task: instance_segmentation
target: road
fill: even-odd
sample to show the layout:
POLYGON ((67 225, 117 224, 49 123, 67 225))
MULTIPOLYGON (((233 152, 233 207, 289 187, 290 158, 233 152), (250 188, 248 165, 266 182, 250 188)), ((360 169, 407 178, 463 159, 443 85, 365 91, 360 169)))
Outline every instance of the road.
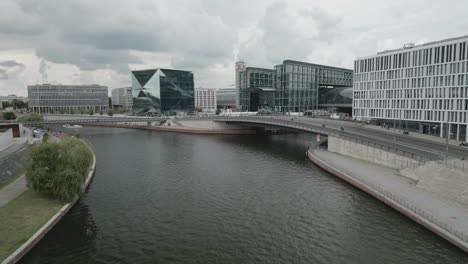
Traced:
MULTIPOLYGON (((273 125, 274 122, 280 125, 291 127, 296 126, 301 130, 306 130, 313 129, 324 134, 337 134, 361 139, 380 144, 397 148, 407 152, 419 155, 432 159, 442 159, 445 157, 446 145, 440 142, 424 139, 409 135, 400 135, 368 128, 362 124, 354 122, 323 119, 318 119, 303 117, 291 117, 279 116, 261 117, 251 116, 249 117, 230 117, 227 119, 231 122, 261 123, 273 125)), ((464 147, 449 145, 449 158, 454 158, 458 159, 464 157, 468 157, 468 148, 464 147)), ((215 120, 227 120, 226 118, 215 118, 215 120)))

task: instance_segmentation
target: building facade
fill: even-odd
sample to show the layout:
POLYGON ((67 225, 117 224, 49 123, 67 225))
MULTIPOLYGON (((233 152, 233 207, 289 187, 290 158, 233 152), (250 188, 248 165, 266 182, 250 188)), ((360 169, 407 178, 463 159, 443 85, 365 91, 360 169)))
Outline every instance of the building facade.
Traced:
POLYGON ((241 83, 240 76, 241 72, 244 72, 246 68, 246 66, 245 62, 241 61, 237 61, 235 65, 235 83, 236 95, 235 104, 237 109, 241 108, 240 107, 240 91, 241 83))
POLYGON ((103 111, 108 109, 108 89, 106 86, 94 85, 72 85, 50 84, 39 84, 28 86, 28 92, 29 110, 39 113, 78 113, 83 110, 98 112, 103 111))
POLYGON ((122 88, 118 88, 112 89, 111 93, 112 105, 114 110, 119 111, 132 112, 133 104, 132 88, 130 87, 124 87, 122 88))
POLYGON ((266 108, 272 109, 274 106, 274 96, 275 91, 274 86, 274 70, 270 69, 261 68, 253 67, 246 67, 245 70, 239 72, 239 86, 240 108, 241 111, 258 111, 259 109, 266 108))
POLYGON ((134 112, 139 113, 172 114, 179 112, 189 112, 194 111, 194 77, 192 72, 186 71, 167 69, 150 69, 148 70, 132 71, 131 75, 132 83, 132 94, 134 99, 133 108, 134 112))
POLYGON ((216 91, 215 89, 199 88, 195 90, 195 107, 199 107, 205 112, 216 112, 217 106, 217 100, 216 91))
POLYGON ((408 44, 400 49, 386 51, 370 56, 357 59, 354 64, 353 105, 353 117, 367 119, 390 123, 394 122, 403 123, 404 129, 416 129, 419 133, 431 134, 466 141, 468 137, 468 53, 467 49, 468 41, 468 36, 464 36, 420 45, 408 44))
POLYGON ((303 112, 318 109, 319 87, 325 86, 334 87, 348 87, 352 86, 353 74, 353 70, 341 68, 289 60, 285 60, 282 64, 275 66, 275 86, 276 90, 275 105, 276 112, 303 112))
POLYGON ((236 109, 236 102, 237 92, 235 88, 221 88, 216 90, 217 103, 217 107, 223 109, 236 109))

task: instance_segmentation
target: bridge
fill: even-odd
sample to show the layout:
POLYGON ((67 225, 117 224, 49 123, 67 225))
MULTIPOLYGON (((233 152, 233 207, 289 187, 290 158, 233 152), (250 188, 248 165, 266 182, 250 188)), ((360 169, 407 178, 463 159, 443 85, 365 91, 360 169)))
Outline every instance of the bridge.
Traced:
MULTIPOLYGON (((266 126, 284 128, 313 133, 338 137, 345 137, 354 140, 363 140, 374 144, 378 144, 380 147, 396 149, 431 160, 439 160, 445 158, 446 144, 414 137, 375 130, 363 127, 361 124, 353 122, 327 120, 303 117, 279 116, 264 117, 252 116, 244 117, 216 117, 211 120, 225 123, 253 126, 266 126)), ((453 158, 459 158, 468 157, 468 148, 449 145, 448 150, 449 156, 453 158)))
MULTIPOLYGON (((443 143, 418 138, 410 136, 380 131, 363 127, 361 124, 354 122, 338 121, 304 117, 282 116, 242 116, 238 117, 222 116, 214 117, 192 117, 178 118, 178 120, 209 120, 231 124, 235 124, 254 127, 272 127, 332 136, 339 137, 344 137, 354 140, 360 140, 379 145, 379 147, 397 149, 416 156, 423 157, 430 160, 437 160, 444 159, 447 146, 443 143)), ((35 126, 43 124, 48 125, 80 124, 84 125, 88 124, 111 123, 145 123, 150 126, 152 122, 161 122, 172 118, 170 117, 63 117, 48 117, 44 121, 28 122, 23 122, 23 125, 30 126, 35 126)), ((449 156, 453 158, 459 158, 468 157, 468 148, 449 145, 448 150, 449 156)))

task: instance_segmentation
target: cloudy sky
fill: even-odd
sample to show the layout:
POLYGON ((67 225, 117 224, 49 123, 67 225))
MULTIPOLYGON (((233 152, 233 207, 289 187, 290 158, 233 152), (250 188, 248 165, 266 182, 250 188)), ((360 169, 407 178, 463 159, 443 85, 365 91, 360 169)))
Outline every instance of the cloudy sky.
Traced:
POLYGON ((27 84, 43 83, 84 84, 96 83, 114 88, 130 85, 130 70, 163 67, 194 71, 196 87, 227 87, 234 83, 234 64, 237 59, 245 60, 248 65, 271 68, 285 59, 291 59, 351 68, 356 57, 370 55, 382 50, 401 47, 406 42, 420 43, 468 34, 468 20, 466 16, 468 1, 454 0, 416 0, 410 1, 394 0, 194 0, 0 0, 0 95, 12 94, 26 95, 27 84))

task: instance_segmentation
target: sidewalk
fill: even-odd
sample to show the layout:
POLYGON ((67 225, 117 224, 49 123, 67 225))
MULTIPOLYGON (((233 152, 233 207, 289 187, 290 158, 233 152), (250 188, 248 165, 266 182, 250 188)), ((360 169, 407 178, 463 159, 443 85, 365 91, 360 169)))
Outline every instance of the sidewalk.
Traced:
MULTIPOLYGON (((400 130, 396 129, 395 132, 393 128, 391 128, 387 129, 380 126, 370 125, 364 125, 363 128, 375 130, 388 133, 388 134, 392 134, 394 133, 400 136, 403 136, 411 138, 411 137, 424 140, 436 142, 444 144, 446 144, 446 140, 445 138, 441 138, 438 136, 417 133, 415 132, 409 132, 409 135, 403 135, 404 130, 400 130)), ((458 146, 459 146, 460 142, 460 141, 449 139, 449 145, 458 146)))
MULTIPOLYGON (((325 164, 334 169, 369 187, 370 190, 378 193, 384 198, 397 203, 408 212, 407 216, 415 215, 427 222, 445 231, 449 236, 453 236, 459 239, 466 245, 468 245, 468 206, 454 201, 445 199, 434 194, 425 191, 416 187, 416 181, 410 179, 399 175, 397 170, 372 164, 368 162, 348 157, 321 149, 315 149, 308 152, 325 164)), ((435 232, 446 238, 445 233, 435 232)), ((413 219, 420 223, 417 219, 413 219)))
POLYGON ((8 203, 12 200, 14 199, 22 193, 27 190, 26 183, 26 179, 24 174, 17 179, 2 189, 0 189, 0 208, 4 205, 8 203))

